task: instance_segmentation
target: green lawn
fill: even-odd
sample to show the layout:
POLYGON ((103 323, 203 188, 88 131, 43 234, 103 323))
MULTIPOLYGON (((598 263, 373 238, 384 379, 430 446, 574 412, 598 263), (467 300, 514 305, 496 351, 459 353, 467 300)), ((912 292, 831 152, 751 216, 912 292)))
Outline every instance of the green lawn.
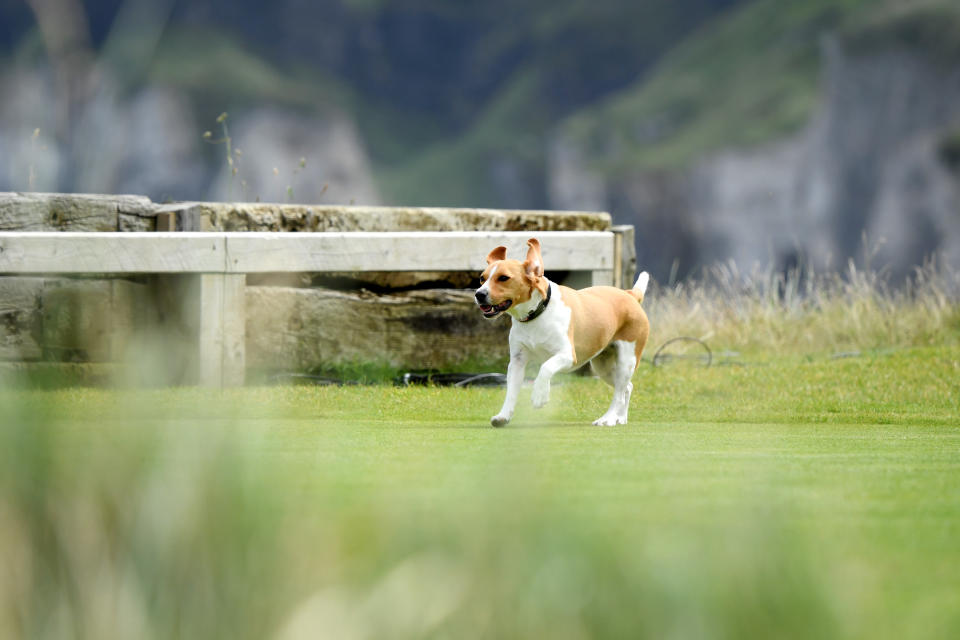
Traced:
POLYGON ((809 637, 916 638, 958 637, 960 620, 960 346, 866 353, 853 358, 806 357, 698 367, 643 365, 635 377, 630 425, 610 429, 589 426, 610 400, 601 382, 574 377, 555 387, 550 407, 535 412, 526 389, 514 421, 502 430, 487 425, 503 399, 501 389, 357 387, 263 387, 217 392, 189 389, 150 391, 0 391, 0 636, 371 638, 809 637))

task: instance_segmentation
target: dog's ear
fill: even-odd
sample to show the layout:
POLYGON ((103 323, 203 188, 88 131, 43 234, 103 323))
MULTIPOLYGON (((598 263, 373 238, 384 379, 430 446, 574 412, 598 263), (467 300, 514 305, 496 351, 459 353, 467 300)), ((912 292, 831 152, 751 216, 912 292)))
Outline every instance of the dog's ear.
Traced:
POLYGON ((498 246, 489 253, 487 257, 487 265, 491 264, 494 262, 506 259, 506 254, 507 250, 505 246, 498 246))
POLYGON ((543 276, 544 270, 540 249, 540 242, 535 238, 531 238, 528 242, 528 252, 523 266, 526 273, 533 278, 538 278, 543 276))

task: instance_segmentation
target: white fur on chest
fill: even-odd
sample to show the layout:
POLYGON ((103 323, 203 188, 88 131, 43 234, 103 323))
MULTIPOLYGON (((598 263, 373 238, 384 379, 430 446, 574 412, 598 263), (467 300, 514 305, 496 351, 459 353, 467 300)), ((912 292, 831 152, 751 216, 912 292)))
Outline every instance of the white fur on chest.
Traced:
POLYGON ((518 317, 524 317, 539 305, 539 300, 529 302, 516 310, 516 315, 511 314, 512 325, 509 336, 511 356, 519 349, 523 349, 536 360, 542 360, 558 353, 573 353, 573 348, 569 338, 569 333, 572 311, 564 302, 558 286, 551 282, 551 299, 541 315, 533 320, 526 322, 519 321, 518 317))

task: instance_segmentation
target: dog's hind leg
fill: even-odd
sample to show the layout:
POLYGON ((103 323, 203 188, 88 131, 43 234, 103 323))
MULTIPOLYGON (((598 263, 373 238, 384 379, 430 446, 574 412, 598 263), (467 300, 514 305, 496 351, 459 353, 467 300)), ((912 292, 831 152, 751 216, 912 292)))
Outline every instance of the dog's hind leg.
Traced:
POLYGON ((617 357, 616 348, 612 345, 610 345, 590 361, 590 365, 591 369, 596 376, 611 386, 615 387, 615 378, 614 374, 616 366, 617 357))
POLYGON ((610 426, 627 423, 629 402, 633 387, 631 379, 637 363, 635 343, 624 341, 614 341, 609 349, 595 358, 602 358, 596 367, 593 367, 594 371, 614 387, 614 391, 610 406, 605 414, 592 423, 599 426, 610 426), (608 357, 608 352, 614 355, 608 357))

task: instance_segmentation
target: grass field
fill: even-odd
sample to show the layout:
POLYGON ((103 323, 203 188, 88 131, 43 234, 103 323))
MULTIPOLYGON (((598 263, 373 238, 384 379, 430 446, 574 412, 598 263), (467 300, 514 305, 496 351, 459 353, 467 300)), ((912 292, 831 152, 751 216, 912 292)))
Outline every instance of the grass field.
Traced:
POLYGON ((636 376, 630 425, 601 429, 588 424, 605 409, 609 393, 599 381, 574 377, 555 387, 550 407, 535 412, 526 389, 513 424, 501 430, 487 425, 502 400, 500 389, 356 387, 267 387, 219 392, 190 389, 147 391, 114 390, 0 391, 0 637, 503 638, 675 637, 688 638, 799 637, 956 638, 960 625, 960 345, 941 346, 864 351, 855 357, 793 355, 700 367, 682 363, 656 368, 644 363, 636 376))

